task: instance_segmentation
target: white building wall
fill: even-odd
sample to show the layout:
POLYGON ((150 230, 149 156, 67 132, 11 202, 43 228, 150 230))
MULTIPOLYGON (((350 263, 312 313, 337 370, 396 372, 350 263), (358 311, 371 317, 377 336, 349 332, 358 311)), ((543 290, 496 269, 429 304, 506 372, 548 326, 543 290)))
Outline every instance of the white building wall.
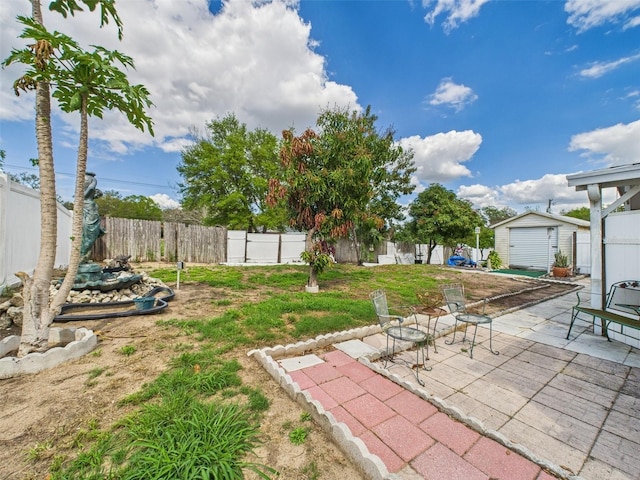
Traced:
MULTIPOLYGON (((605 237, 603 241, 605 250, 606 286, 606 291, 609 291, 610 286, 614 283, 627 280, 640 280, 640 210, 611 213, 605 218, 605 237)), ((626 336, 620 335, 620 326, 612 323, 609 329, 610 337, 640 349, 640 331, 628 328, 624 330, 626 336)))
MULTIPOLYGON (((32 274, 36 266, 40 250, 40 192, 23 185, 11 181, 6 174, 0 173, 0 290, 7 286, 19 285, 19 279, 15 276, 16 272, 22 271, 32 274)), ((58 225, 55 267, 63 267, 68 264, 71 248, 72 219, 73 213, 58 203, 58 225)))
POLYGON ((502 261, 503 265, 508 265, 511 263, 510 256, 510 230, 516 228, 530 228, 534 227, 543 228, 553 227, 558 229, 558 238, 557 247, 553 253, 559 249, 564 253, 568 255, 572 264, 576 264, 573 255, 573 236, 574 232, 589 232, 589 228, 579 226, 569 222, 565 222, 560 218, 552 218, 542 215, 538 215, 534 213, 514 219, 496 227, 494 231, 495 239, 495 248, 502 261))

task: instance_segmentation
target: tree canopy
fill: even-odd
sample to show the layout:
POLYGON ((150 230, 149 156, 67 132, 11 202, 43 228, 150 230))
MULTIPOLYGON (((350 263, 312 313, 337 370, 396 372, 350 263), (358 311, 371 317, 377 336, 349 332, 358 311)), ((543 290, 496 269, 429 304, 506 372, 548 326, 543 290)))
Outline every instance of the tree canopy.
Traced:
POLYGON ((411 175, 415 170, 412 159, 414 153, 405 151, 394 142, 392 129, 379 133, 375 125, 377 118, 368 107, 364 113, 338 108, 321 112, 317 122, 318 132, 308 128, 301 136, 295 136, 293 129, 284 131, 280 157, 284 176, 270 179, 269 202, 274 205, 283 200, 287 206, 290 227, 309 232, 308 252, 312 250, 311 239, 318 241, 333 240, 340 237, 351 236, 358 250, 359 236, 365 231, 372 237, 371 230, 382 231, 390 220, 402 218, 401 207, 395 202, 400 195, 412 193, 414 186, 410 183, 411 175))
POLYGON ((484 220, 486 225, 490 226, 508 219, 513 217, 517 215, 516 211, 510 207, 506 207, 500 208, 493 206, 487 206, 480 209, 480 213, 484 220))
POLYGON ((102 196, 96 199, 96 203, 101 216, 112 216, 110 217, 160 221, 163 217, 163 213, 160 207, 149 197, 138 195, 131 195, 123 198, 119 192, 111 190, 104 192, 102 196))
POLYGON ((483 225, 483 221, 481 217, 473 208, 470 201, 458 198, 454 192, 447 189, 440 184, 434 183, 419 194, 410 205, 409 213, 412 218, 408 223, 406 227, 414 241, 427 244, 428 250, 426 263, 430 262, 432 252, 438 244, 454 247, 458 242, 464 242, 474 233, 475 227, 483 225))
POLYGON ((261 129, 250 131, 244 123, 239 122, 234 113, 207 123, 207 135, 198 137, 193 145, 184 149, 178 171, 185 181, 180 185, 184 209, 205 209, 206 213, 204 223, 208 225, 223 225, 233 229, 243 229, 251 232, 268 229, 282 229, 286 223, 283 209, 272 208, 266 204, 269 178, 277 177, 279 171, 277 138, 267 130, 261 129))
POLYGON ((566 212, 562 213, 562 215, 570 217, 587 221, 590 221, 590 208, 585 206, 570 210, 566 212))

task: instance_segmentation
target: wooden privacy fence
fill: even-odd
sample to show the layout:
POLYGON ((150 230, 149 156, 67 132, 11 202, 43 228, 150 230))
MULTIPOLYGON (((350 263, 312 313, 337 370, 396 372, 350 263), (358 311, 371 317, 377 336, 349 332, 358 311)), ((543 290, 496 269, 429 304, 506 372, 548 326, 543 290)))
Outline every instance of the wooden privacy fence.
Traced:
POLYGON ((198 225, 190 225, 174 223, 164 223, 164 238, 165 242, 164 255, 164 259, 168 261, 173 261, 177 260, 198 263, 221 263, 226 261, 226 243, 227 229, 223 227, 209 227, 198 225))
POLYGON ((120 255, 131 255, 132 261, 173 261, 178 260, 196 263, 223 263, 226 259, 226 229, 222 227, 208 227, 156 221, 103 217, 101 223, 107 234, 97 240, 92 249, 92 258, 97 261, 114 258, 120 255))
MULTIPOLYGON (((211 227, 154 221, 104 217, 101 221, 106 234, 97 240, 92 249, 92 259, 97 262, 123 255, 131 255, 131 261, 183 261, 193 263, 206 263, 217 264, 226 262, 237 263, 280 263, 301 262, 299 255, 304 249, 304 234, 250 234, 240 231, 229 231, 223 227, 211 227)), ((357 263, 356 252, 352 242, 347 239, 341 239, 337 242, 335 259, 340 263, 357 263)), ((386 244, 384 243, 373 251, 365 251, 370 258, 366 261, 376 261, 378 255, 386 253, 386 244)))

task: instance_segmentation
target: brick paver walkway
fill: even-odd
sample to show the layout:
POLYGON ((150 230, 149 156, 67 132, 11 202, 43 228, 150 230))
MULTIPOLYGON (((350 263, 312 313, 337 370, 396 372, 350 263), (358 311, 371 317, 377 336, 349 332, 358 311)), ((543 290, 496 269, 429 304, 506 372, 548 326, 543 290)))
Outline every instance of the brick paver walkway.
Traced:
POLYGON ((362 440, 370 452, 378 456, 391 473, 397 473, 406 478, 477 480, 499 479, 542 480, 557 478, 542 470, 539 466, 495 441, 482 436, 470 428, 442 413, 430 403, 363 365, 337 349, 319 356, 326 362, 289 373, 291 377, 300 387, 302 391, 306 391, 340 422, 346 423, 353 435, 362 440))

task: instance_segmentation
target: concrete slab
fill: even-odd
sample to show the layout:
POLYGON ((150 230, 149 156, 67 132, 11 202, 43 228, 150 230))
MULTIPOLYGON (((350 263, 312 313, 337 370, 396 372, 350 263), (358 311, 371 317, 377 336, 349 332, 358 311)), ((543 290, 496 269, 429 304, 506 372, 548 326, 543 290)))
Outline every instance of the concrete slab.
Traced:
POLYGON ((360 340, 350 340, 340 343, 334 344, 334 347, 342 351, 353 358, 360 358, 358 357, 379 353, 378 349, 360 340))
POLYGON ((283 369, 288 372, 292 372, 306 368, 311 366, 321 364, 325 362, 321 358, 314 354, 309 354, 307 355, 291 358, 287 358, 277 361, 283 369))

